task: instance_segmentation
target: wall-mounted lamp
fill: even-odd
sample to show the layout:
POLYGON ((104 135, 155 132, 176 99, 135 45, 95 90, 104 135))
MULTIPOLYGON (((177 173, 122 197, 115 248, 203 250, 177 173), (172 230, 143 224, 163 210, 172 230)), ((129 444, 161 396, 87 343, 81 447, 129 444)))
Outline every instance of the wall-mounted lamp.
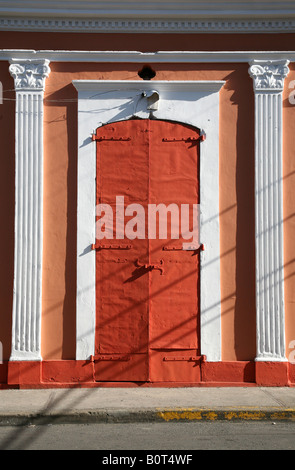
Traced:
POLYGON ((153 111, 158 110, 160 95, 159 97, 159 92, 155 90, 148 90, 150 91, 146 91, 142 92, 142 96, 147 98, 147 109, 153 111))

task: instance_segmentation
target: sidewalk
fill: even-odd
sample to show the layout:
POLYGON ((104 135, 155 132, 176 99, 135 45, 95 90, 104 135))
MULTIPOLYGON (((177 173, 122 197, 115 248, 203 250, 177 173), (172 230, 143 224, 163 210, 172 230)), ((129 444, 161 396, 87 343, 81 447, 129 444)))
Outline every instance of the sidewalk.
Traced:
POLYGON ((72 423, 117 422, 148 422, 207 420, 270 420, 274 421, 283 420, 295 420, 295 388, 242 387, 224 388, 213 387, 209 388, 115 388, 69 389, 15 390, 0 390, 0 425, 72 423))

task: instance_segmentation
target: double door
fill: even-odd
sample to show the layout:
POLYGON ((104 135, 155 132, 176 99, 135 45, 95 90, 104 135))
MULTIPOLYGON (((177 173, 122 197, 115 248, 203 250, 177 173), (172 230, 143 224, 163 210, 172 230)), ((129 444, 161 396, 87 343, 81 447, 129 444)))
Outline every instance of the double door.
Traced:
POLYGON ((97 129, 95 138, 97 143, 97 198, 96 285, 95 379, 100 382, 198 382, 200 378, 199 353, 199 250, 194 239, 187 237, 195 231, 194 208, 199 202, 199 132, 186 125, 163 121, 135 119, 106 125, 97 129), (192 243, 191 249, 183 249, 183 243, 192 243))

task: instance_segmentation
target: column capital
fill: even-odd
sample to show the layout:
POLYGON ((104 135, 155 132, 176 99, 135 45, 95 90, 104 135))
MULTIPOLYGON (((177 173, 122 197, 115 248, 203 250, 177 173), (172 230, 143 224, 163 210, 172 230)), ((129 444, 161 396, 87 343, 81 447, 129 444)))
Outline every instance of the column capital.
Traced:
POLYGON ((289 69, 288 67, 289 61, 284 59, 282 60, 254 60, 250 62, 249 75, 252 77, 254 90, 256 92, 261 92, 268 91, 279 92, 283 91, 284 81, 285 77, 288 75, 289 69))
POLYGON ((10 62, 9 72, 14 79, 15 85, 15 89, 18 91, 24 91, 28 90, 33 91, 44 91, 46 78, 49 76, 50 70, 49 64, 49 60, 43 59, 34 60, 24 59, 12 59, 10 62))

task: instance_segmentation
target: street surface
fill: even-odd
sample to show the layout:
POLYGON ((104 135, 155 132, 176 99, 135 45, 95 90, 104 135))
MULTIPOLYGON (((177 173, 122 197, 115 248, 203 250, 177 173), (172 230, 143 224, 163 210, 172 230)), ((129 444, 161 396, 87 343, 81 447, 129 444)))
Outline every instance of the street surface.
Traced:
MULTIPOLYGON (((111 453, 104 451, 153 450, 176 450, 180 451, 201 450, 295 450, 295 422, 235 422, 215 421, 217 422, 166 423, 96 424, 36 425, 0 427, 0 450, 100 450, 105 452, 99 452, 99 460, 111 453)), ((177 453, 186 456, 189 452, 177 453)))

